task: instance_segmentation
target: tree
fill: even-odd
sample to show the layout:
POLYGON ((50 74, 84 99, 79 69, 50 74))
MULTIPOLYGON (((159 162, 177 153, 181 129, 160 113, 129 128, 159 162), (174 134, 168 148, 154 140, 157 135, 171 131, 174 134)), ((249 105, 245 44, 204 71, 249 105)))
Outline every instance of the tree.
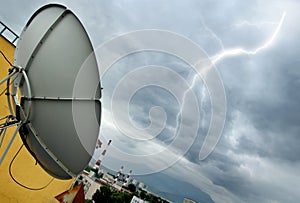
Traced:
POLYGON ((109 187, 107 186, 102 186, 101 185, 100 190, 95 190, 97 191, 93 194, 92 199, 93 200, 97 203, 111 203, 111 195, 112 193, 109 187))
POLYGON ((88 172, 90 172, 92 168, 93 167, 88 166, 84 169, 88 172))
POLYGON ((96 190, 96 191, 92 197, 92 198, 95 202, 96 203, 130 203, 131 200, 133 195, 127 193, 121 192, 114 192, 110 190, 110 187, 106 186, 101 186, 100 189, 96 190))
POLYGON ((100 192, 103 197, 104 197, 104 201, 109 203, 110 197, 112 193, 110 189, 111 188, 107 186, 104 186, 100 187, 100 192))
POLYGON ((111 197, 111 203, 130 203, 131 199, 132 199, 132 195, 131 195, 127 193, 122 192, 118 193, 116 192, 112 194, 111 197))
POLYGON ((147 198, 147 193, 143 190, 141 190, 140 194, 140 198, 144 200, 147 198))
POLYGON ((128 185, 128 190, 133 193, 137 190, 136 189, 135 185, 131 183, 131 184, 128 185))
POLYGON ((93 193, 92 200, 93 200, 97 203, 100 203, 102 200, 102 196, 99 189, 98 188, 94 194, 93 193))
POLYGON ((124 203, 130 203, 133 196, 127 193, 123 193, 122 198, 124 203))

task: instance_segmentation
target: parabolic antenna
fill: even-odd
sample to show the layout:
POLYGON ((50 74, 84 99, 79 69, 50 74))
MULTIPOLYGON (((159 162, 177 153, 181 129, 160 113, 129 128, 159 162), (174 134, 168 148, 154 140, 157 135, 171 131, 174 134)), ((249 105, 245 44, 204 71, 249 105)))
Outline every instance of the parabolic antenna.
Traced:
POLYGON ((14 66, 11 74, 17 73, 13 76, 14 82, 11 95, 15 98, 7 103, 13 102, 11 112, 15 112, 17 121, 20 121, 18 129, 24 144, 30 153, 45 170, 54 177, 61 179, 69 179, 79 174, 88 164, 93 154, 99 133, 101 106, 100 99, 101 95, 100 80, 96 59, 91 42, 84 28, 76 16, 63 5, 51 4, 43 7, 36 11, 27 23, 21 34, 16 47, 14 66), (21 100, 16 99, 17 89, 20 89, 21 100), (81 116, 74 117, 74 111, 81 116))

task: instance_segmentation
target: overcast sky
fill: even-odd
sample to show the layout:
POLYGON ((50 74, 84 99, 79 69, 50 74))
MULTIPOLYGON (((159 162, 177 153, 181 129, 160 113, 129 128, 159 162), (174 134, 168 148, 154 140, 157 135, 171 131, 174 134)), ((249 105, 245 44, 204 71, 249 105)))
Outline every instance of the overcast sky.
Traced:
MULTIPOLYGON (((188 39, 202 49, 203 56, 212 61, 211 70, 216 70, 223 85, 226 102, 222 104, 222 94, 219 95, 220 100, 212 102, 213 92, 205 77, 198 77, 196 70, 179 56, 157 51, 141 51, 127 55, 114 63, 101 76, 103 89, 102 108, 101 140, 113 139, 112 146, 108 151, 103 163, 107 167, 117 170, 121 165, 125 165, 125 172, 132 168, 134 173, 160 193, 176 202, 181 202, 183 197, 189 197, 200 202, 296 202, 300 200, 300 114, 299 110, 300 94, 300 61, 299 57, 300 49, 300 3, 296 0, 280 0, 242 1, 237 0, 143 1, 138 0, 132 1, 58 1, 76 14, 86 29, 98 54, 103 46, 110 46, 110 42, 117 37, 138 30, 151 29, 169 31, 171 35, 182 36, 173 44, 176 49, 181 49, 180 42, 188 39), (214 113, 217 117, 226 119, 219 141, 211 154, 203 160, 199 160, 199 152, 211 127, 214 129, 220 126, 210 126, 214 113), (226 108, 226 114, 220 113, 223 104, 226 108)), ((51 1, 18 0, 2 1, 0 9, 0 19, 19 35, 32 12, 51 1)), ((193 55, 194 50, 186 50, 184 54, 193 55)), ((135 41, 131 41, 123 46, 134 46, 135 41)), ((102 55, 97 55, 99 61, 104 60, 102 55)), ((165 40, 159 39, 163 45, 165 40)))

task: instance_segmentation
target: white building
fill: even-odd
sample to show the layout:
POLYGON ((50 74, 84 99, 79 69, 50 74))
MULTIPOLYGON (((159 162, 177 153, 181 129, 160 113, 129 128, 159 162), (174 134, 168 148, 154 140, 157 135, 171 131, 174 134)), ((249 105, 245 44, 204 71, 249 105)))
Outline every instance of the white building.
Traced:
POLYGON ((101 185, 97 183, 89 177, 88 176, 84 176, 84 180, 85 186, 87 188, 83 188, 85 189, 85 199, 92 199, 93 194, 95 193, 97 189, 99 189, 101 185))
POLYGON ((139 188, 145 190, 147 190, 148 186, 141 182, 139 182, 138 187, 139 188))
POLYGON ((111 175, 107 173, 106 172, 103 176, 103 179, 110 183, 113 183, 114 181, 114 177, 111 175))
POLYGON ((131 182, 133 185, 137 186, 138 185, 138 181, 136 179, 132 179, 131 182))
POLYGON ((130 203, 148 203, 148 201, 145 201, 135 196, 134 195, 130 203))

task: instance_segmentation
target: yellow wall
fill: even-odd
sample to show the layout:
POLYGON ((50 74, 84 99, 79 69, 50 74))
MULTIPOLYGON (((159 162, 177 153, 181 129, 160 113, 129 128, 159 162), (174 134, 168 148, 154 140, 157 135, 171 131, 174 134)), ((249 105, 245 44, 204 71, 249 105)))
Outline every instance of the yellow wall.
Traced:
MULTIPOLYGON (((63 180, 54 179, 48 187, 42 190, 34 191, 26 189, 16 184, 11 178, 8 171, 10 162, 22 144, 21 138, 17 135, 15 140, 10 149, 4 161, 0 166, 0 203, 30 202, 31 203, 54 203, 59 202, 53 197, 70 188, 73 180, 61 181, 63 180)), ((21 182, 28 187, 39 188, 47 184, 53 178, 45 172, 39 165, 35 165, 35 161, 24 146, 21 151, 13 163, 12 168, 12 172, 15 178, 20 182, 21 182)), ((15 47, 9 42, 0 36, 0 50, 5 53, 5 54, 12 63, 13 59, 15 47)), ((7 76, 9 65, 0 54, 0 80, 7 76)), ((6 102, 6 98, 4 95, 0 97, 0 117, 3 117, 7 115, 9 111, 6 102)), ((7 144, 15 128, 13 129, 9 129, 5 136, 4 143, 0 149, 0 154, 2 154, 4 146, 7 144)), ((5 88, 5 84, 0 86, 0 93, 5 88)))

